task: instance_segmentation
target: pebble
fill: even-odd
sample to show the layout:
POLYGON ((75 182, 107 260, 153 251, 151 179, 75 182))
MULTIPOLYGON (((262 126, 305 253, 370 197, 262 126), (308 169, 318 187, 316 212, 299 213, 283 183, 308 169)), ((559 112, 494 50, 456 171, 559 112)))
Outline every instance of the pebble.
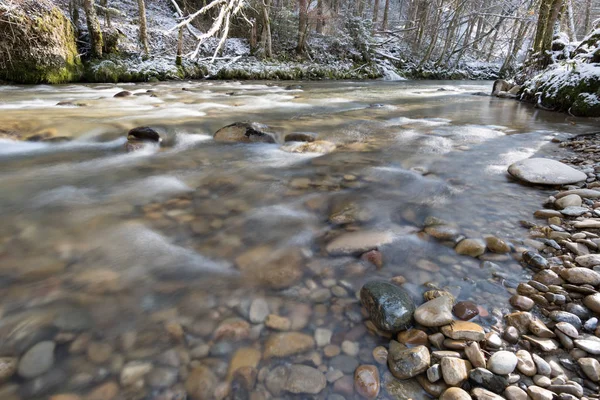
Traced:
POLYGON ((441 359, 440 364, 441 369, 443 378, 445 383, 451 386, 460 386, 468 377, 468 373, 471 369, 471 365, 468 361, 453 357, 445 357, 441 359))
POLYGON ((31 379, 42 375, 51 369, 54 363, 54 351, 56 346, 53 341, 42 341, 30 348, 21 358, 18 365, 18 373, 22 378, 31 379))
POLYGON ((589 284, 593 286, 596 286, 600 284, 600 273, 588 268, 580 267, 575 267, 573 268, 563 269, 560 274, 561 277, 569 282, 569 283, 581 285, 582 284, 589 284))
POLYGON ((286 331, 290 330, 291 326, 291 321, 287 318, 283 317, 273 314, 269 314, 264 321, 265 326, 271 329, 281 331, 286 331))
POLYGON ((503 240, 493 236, 490 236, 485 238, 487 248, 492 252, 502 254, 511 252, 510 251, 510 246, 503 240))
POLYGON ((505 389, 504 393, 503 393, 507 400, 528 400, 528 396, 526 392, 517 386, 510 386, 505 389))
POLYGON ((522 311, 527 311, 531 310, 534 306, 535 304, 533 300, 528 297, 527 297, 520 295, 514 295, 509 299, 509 303, 515 308, 522 311))
POLYGON ((0 357, 0 383, 7 381, 9 379, 16 373, 18 364, 18 359, 14 357, 0 357))
POLYGON ((530 377, 535 375, 537 372, 536 366, 531 355, 528 351, 524 350, 519 350, 516 352, 516 356, 518 359, 517 368, 522 374, 530 377))
POLYGON ((353 255, 359 255, 372 250, 377 249, 387 244, 392 243, 394 239, 394 235, 392 232, 382 231, 358 231, 343 234, 335 238, 326 246, 326 250, 329 254, 334 256, 353 255))
POLYGON ((529 183, 545 185, 561 185, 575 183, 587 180, 587 175, 580 171, 565 164, 555 160, 543 158, 530 158, 519 161, 510 165, 508 169, 509 174, 516 178, 529 183))
POLYGON ((576 328, 571 324, 567 322, 558 322, 555 326, 556 329, 568 336, 575 339, 579 337, 579 334, 576 328))
POLYGON ((546 389, 536 386, 532 385, 527 388, 527 392, 529 396, 530 396, 532 400, 552 400, 554 397, 554 393, 546 389))
POLYGON ((371 321, 381 330, 395 332, 406 329, 411 325, 415 306, 410 294, 403 288, 384 281, 370 281, 361 288, 360 295, 361 302, 368 312, 371 321))
POLYGON ((596 293, 591 295, 586 296, 583 300, 583 304, 595 313, 600 314, 600 293, 596 293))
POLYGON ((243 347, 236 350, 230 361, 227 374, 227 380, 230 381, 232 380, 234 375, 237 370, 246 367, 257 368, 262 356, 261 352, 255 348, 249 347, 243 347))
POLYGON ((577 360, 578 363, 584 373, 588 378, 594 382, 600 382, 600 363, 597 359, 589 357, 584 357, 577 360))
POLYGON ((467 392, 460 388, 454 387, 452 387, 445 390, 439 398, 441 400, 469 400, 472 398, 471 397, 467 392))
POLYGON ((573 206, 574 207, 580 207, 582 204, 582 199, 579 195, 575 194, 571 194, 560 198, 555 201, 555 206, 560 209, 564 209, 564 208, 573 206))
POLYGON ((590 354, 596 355, 600 355, 600 339, 592 340, 593 339, 586 340, 588 339, 580 339, 578 340, 574 340, 574 344, 579 348, 585 351, 590 354))
POLYGON ((507 351, 498 351, 492 355, 489 359, 487 364, 487 368, 494 373, 500 375, 507 375, 513 372, 516 367, 518 362, 518 358, 514 353, 507 351))
POLYGON ((545 388, 549 387, 552 383, 549 377, 548 376, 540 375, 535 375, 533 378, 533 382, 537 385, 543 388, 545 388))
POLYGON ((502 393, 502 392, 508 384, 507 380, 504 376, 497 375, 484 368, 476 368, 469 371, 469 379, 473 386, 481 386, 490 391, 497 393, 502 393))
POLYGON ((376 366, 372 365, 361 365, 356 370, 354 374, 354 387, 356 392, 362 397, 368 399, 375 399, 379 395, 381 383, 378 370, 376 366))
POLYGON ((456 253, 461 255, 465 255, 473 257, 477 257, 484 254, 486 249, 486 245, 484 241, 479 239, 464 239, 459 242, 455 248, 456 253))
POLYGON ((341 347, 342 352, 346 354, 347 355, 354 357, 358 355, 360 348, 359 343, 346 340, 342 342, 341 347))
POLYGON ((452 310, 453 314, 459 319, 465 321, 472 319, 478 315, 479 315, 479 310, 476 304, 472 302, 468 301, 462 301, 455 304, 452 310))
POLYGON ((131 361, 126 364, 121 371, 120 376, 120 382, 122 386, 128 386, 134 384, 141 379, 152 370, 152 365, 150 362, 136 361, 131 361))
POLYGON ((453 324, 444 326, 441 329, 442 333, 446 336, 453 339, 458 340, 483 341, 485 337, 485 333, 482 327, 477 324, 471 322, 463 321, 455 321, 453 324))
POLYGON ((440 380, 441 378, 441 371, 440 366, 439 364, 435 364, 428 368, 426 372, 427 378, 430 382, 434 383, 440 380))
POLYGON ((251 323, 258 324, 263 323, 269 314, 269 308, 268 304, 266 300, 261 298, 253 300, 250 306, 249 313, 249 319, 251 323))
POLYGON ((285 357, 307 351, 315 347, 315 342, 313 338, 307 334, 296 332, 285 332, 283 333, 278 333, 270 335, 266 341, 264 346, 263 357, 266 359, 277 357, 285 357))
POLYGON ((453 317, 452 313, 453 299, 448 296, 441 296, 428 301, 416 308, 414 315, 415 321, 421 325, 427 327, 438 327, 446 325, 453 321, 453 317))
POLYGON ((322 328, 316 328, 314 334, 315 341, 318 347, 323 347, 331 343, 332 331, 328 329, 322 328))
POLYGON ((388 353, 388 365, 391 372, 397 379, 408 379, 426 371, 430 365, 430 353, 426 346, 419 346, 408 349, 403 345, 395 341, 391 341, 388 353))
POLYGON ((504 400, 502 396, 497 395, 492 392, 482 388, 476 387, 478 388, 473 388, 471 391, 471 395, 473 399, 480 400, 504 400))
POLYGON ((576 257, 574 261, 582 267, 584 267, 591 268, 597 265, 600 265, 600 254, 588 254, 590 255, 585 255, 576 257))
POLYGON ((476 342, 471 342, 466 346, 464 350, 467 357, 471 363, 474 368, 486 367, 486 363, 484 355, 478 343, 476 342))
POLYGON ((372 352, 372 355, 374 359, 377 363, 381 365, 385 365, 387 363, 388 351, 385 347, 381 346, 377 346, 372 352))
POLYGON ((217 377, 211 370, 211 369, 205 366, 197 366, 189 374, 185 382, 185 388, 188 395, 193 400, 207 400, 212 398, 219 381, 217 377))

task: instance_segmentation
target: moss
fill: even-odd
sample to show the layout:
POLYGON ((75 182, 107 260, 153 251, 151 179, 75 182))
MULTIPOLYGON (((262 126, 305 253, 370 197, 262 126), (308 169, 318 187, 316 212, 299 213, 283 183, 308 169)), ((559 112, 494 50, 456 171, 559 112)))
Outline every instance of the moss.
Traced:
POLYGON ((30 84, 45 83, 56 84, 77 81, 81 78, 83 69, 77 50, 73 28, 70 22, 57 7, 47 4, 36 5, 30 0, 21 3, 19 8, 5 14, 5 20, 0 20, 0 79, 13 82, 30 84), (11 34, 5 34, 10 29, 11 34), (37 40, 30 40, 33 36, 37 40))

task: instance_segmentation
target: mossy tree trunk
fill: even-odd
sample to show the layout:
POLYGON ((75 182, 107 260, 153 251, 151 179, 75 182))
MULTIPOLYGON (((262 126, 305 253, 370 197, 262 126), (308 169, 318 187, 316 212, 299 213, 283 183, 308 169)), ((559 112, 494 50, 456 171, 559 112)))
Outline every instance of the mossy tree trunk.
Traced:
POLYGON ((537 28, 534 41, 534 53, 538 56, 536 64, 542 69, 546 67, 550 61, 549 51, 551 48, 555 25, 559 18, 561 8, 563 4, 563 0, 542 0, 540 4, 540 9, 538 19, 537 28))
POLYGON ((176 60, 176 65, 181 66, 183 62, 182 58, 183 48, 183 27, 180 27, 178 33, 177 51, 176 60))
POLYGON ((272 44, 271 25, 269 13, 269 9, 271 5, 271 0, 263 0, 262 6, 263 20, 263 24, 261 38, 261 45, 264 50, 264 54, 265 58, 272 58, 272 44))
POLYGON ((94 0, 83 0, 83 6, 85 11, 90 38, 91 44, 91 56, 95 58, 101 58, 103 53, 103 38, 101 29, 100 25, 95 8, 94 0))
POLYGON ((147 24, 146 11, 145 0, 138 0, 139 14, 139 28, 140 42, 145 56, 149 56, 149 50, 147 32, 147 24))
POLYGON ((296 50, 297 54, 304 54, 305 52, 307 31, 308 31, 308 0, 299 0, 299 14, 298 37, 298 41, 296 50))

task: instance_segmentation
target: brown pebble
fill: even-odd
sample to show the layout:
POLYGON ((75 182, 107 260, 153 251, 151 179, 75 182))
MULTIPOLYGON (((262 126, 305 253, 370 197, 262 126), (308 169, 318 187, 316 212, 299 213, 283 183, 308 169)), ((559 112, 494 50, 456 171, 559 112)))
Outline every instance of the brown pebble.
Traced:
POLYGON ((410 329, 405 331, 398 333, 397 338, 398 342, 402 343, 408 347, 411 347, 421 345, 427 345, 428 339, 428 335, 424 331, 417 329, 410 329))
POLYGON ((355 370, 354 377, 354 388, 359 395, 365 398, 370 399, 377 398, 380 390, 380 379, 377 367, 373 365, 361 365, 355 370))
POLYGON ((381 269, 383 266, 383 258, 381 253, 377 250, 371 250, 361 255, 361 260, 368 262, 374 265, 377 269, 381 269))
POLYGON ((453 314, 458 318, 464 321, 467 321, 479 315, 479 311, 478 307, 475 303, 468 301, 461 301, 454 306, 452 310, 453 314))

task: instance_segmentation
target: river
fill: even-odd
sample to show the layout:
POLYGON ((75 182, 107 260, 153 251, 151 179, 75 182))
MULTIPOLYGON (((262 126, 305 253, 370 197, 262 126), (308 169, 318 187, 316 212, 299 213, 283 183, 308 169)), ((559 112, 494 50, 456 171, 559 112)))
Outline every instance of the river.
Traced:
MULTIPOLYGON (((492 327, 524 270, 510 256, 487 253, 479 259, 456 255, 453 249, 421 232, 428 217, 450 220, 468 238, 492 235, 518 243, 527 234, 518 221, 527 219, 552 191, 526 187, 507 178, 507 165, 540 152, 555 157, 560 148, 549 140, 594 130, 590 124, 562 114, 542 111, 516 101, 472 95, 491 91, 491 82, 421 81, 311 82, 287 91, 283 83, 215 81, 120 85, 0 86, 0 225, 0 356, 19 357, 32 345, 45 341, 54 345, 47 368, 35 377, 13 376, 0 386, 1 399, 37 399, 53 393, 86 393, 99 386, 117 391, 113 398, 175 399, 192 368, 202 364, 212 370, 208 386, 225 393, 230 363, 253 364, 259 371, 253 398, 259 398, 275 385, 267 370, 285 361, 315 366, 332 380, 316 398, 354 397, 345 388, 337 370, 349 377, 358 363, 373 363, 371 350, 389 340, 367 333, 356 294, 366 280, 402 276, 417 298, 428 287, 445 287, 460 300, 471 300, 483 310, 477 322, 492 327), (212 134, 221 127, 240 120, 257 121, 279 133, 310 132, 337 145, 337 150, 326 155, 285 153, 278 144, 225 144, 212 141, 212 134), (384 264, 380 269, 354 255, 334 256, 327 253, 327 244, 345 232, 385 232, 393 238, 379 249, 384 264), (301 332, 311 337, 331 333, 330 340, 319 338, 313 350, 283 357, 267 357, 266 342, 277 330, 301 332), (140 125, 154 127, 164 137, 161 147, 125 153, 126 131, 140 125), (15 141, 6 138, 15 131, 27 136, 60 138, 53 141, 15 141), (123 368, 134 365, 143 371, 132 383, 123 378, 123 368), (120 90, 132 91, 133 97, 113 98, 120 90), (267 328, 262 322, 272 313, 267 328)), ((285 391, 278 398, 294 397, 285 391)))

